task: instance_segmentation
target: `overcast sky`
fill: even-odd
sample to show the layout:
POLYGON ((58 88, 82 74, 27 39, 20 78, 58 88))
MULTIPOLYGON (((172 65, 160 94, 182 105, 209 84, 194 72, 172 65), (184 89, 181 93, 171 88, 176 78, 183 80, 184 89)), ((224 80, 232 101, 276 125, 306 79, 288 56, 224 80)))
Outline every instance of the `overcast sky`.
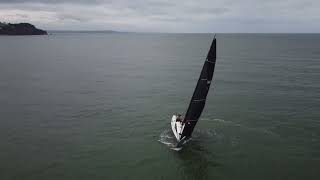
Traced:
POLYGON ((110 30, 125 31, 148 32, 246 32, 320 32, 320 0, 192 0, 89 0, 0 0, 0 21, 13 22, 29 22, 34 24, 38 27, 48 30, 110 30))

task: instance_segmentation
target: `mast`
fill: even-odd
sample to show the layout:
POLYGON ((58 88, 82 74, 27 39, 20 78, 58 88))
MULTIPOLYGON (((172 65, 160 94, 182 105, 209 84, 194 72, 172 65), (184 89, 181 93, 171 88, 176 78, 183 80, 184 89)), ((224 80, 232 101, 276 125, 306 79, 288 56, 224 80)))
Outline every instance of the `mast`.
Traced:
POLYGON ((212 82, 213 75, 216 61, 216 40, 215 35, 206 59, 203 66, 202 70, 192 97, 188 108, 183 121, 185 124, 182 134, 181 139, 185 137, 188 138, 190 137, 197 122, 203 110, 205 105, 206 99, 210 86, 212 82))

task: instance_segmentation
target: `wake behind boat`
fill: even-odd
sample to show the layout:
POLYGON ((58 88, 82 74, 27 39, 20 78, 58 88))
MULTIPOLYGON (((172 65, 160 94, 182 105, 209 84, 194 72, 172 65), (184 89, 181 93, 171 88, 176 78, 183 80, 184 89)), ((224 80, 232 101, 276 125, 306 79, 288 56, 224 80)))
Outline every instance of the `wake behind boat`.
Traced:
POLYGON ((191 136, 195 126, 198 121, 203 110, 204 109, 207 96, 212 81, 216 60, 216 38, 214 38, 209 51, 206 59, 203 66, 202 70, 192 97, 186 113, 184 118, 179 114, 172 116, 171 122, 171 126, 173 133, 176 138, 178 142, 177 147, 183 145, 191 136))

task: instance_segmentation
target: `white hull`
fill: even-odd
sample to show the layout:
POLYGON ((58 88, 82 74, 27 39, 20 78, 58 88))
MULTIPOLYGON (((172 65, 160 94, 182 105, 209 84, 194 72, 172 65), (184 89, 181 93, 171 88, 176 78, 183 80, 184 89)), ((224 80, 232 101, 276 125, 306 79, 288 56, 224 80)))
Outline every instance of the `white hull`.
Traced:
POLYGON ((173 116, 171 120, 171 124, 172 130, 178 142, 181 140, 181 136, 184 126, 181 122, 177 121, 179 122, 176 121, 177 117, 178 116, 174 115, 173 116))

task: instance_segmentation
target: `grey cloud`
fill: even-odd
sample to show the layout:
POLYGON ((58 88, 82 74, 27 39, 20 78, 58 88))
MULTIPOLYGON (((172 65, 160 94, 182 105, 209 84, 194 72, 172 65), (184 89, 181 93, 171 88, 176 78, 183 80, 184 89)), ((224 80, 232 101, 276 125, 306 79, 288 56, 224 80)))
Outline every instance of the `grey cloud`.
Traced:
POLYGON ((57 18, 62 21, 69 20, 75 21, 82 22, 90 21, 92 19, 90 18, 85 16, 73 15, 74 14, 60 13, 62 14, 59 14, 58 13, 57 18))
POLYGON ((0 21, 24 21, 27 19, 45 28, 60 29, 74 29, 78 28, 85 29, 90 28, 99 30, 118 28, 115 30, 133 31, 192 32, 210 32, 214 31, 227 32, 233 31, 234 32, 269 31, 284 31, 288 27, 287 31, 290 32, 295 29, 317 32, 320 31, 320 25, 313 23, 319 20, 320 14, 318 11, 320 4, 317 0, 289 0, 285 1, 271 0, 267 1, 261 0, 244 0, 240 1, 226 0, 139 0, 0 0, 0 21), (309 25, 312 29, 308 28, 309 25))
POLYGON ((102 3, 107 1, 105 0, 0 0, 0 3, 10 3, 14 4, 21 3, 38 3, 49 4, 66 3, 75 3, 80 4, 78 3, 91 4, 97 4, 102 3))

